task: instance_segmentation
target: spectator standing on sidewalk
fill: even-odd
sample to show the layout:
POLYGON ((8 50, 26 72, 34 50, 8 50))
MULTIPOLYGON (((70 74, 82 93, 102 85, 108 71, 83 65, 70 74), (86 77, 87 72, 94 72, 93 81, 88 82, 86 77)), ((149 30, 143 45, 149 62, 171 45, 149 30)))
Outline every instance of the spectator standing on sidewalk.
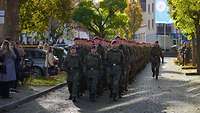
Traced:
POLYGON ((180 53, 182 57, 182 64, 184 67, 185 61, 185 54, 186 48, 186 44, 185 42, 181 49, 180 53))
POLYGON ((16 76, 16 80, 12 81, 10 89, 10 91, 15 92, 17 92, 17 87, 18 83, 20 76, 19 78, 20 74, 20 59, 21 61, 20 57, 19 52, 16 47, 16 44, 13 40, 11 43, 11 48, 15 54, 16 55, 15 62, 15 68, 16 76))
POLYGON ((55 66, 55 64, 54 64, 56 60, 58 60, 53 54, 53 48, 52 47, 48 47, 48 50, 46 54, 45 64, 46 70, 46 75, 48 78, 49 74, 49 69, 53 69, 51 68, 55 66))
POLYGON ((15 66, 16 64, 16 72, 17 80, 14 86, 15 86, 14 89, 16 89, 17 85, 18 85, 20 80, 22 80, 23 76, 22 78, 22 73, 23 69, 22 71, 24 57, 25 53, 24 49, 23 48, 20 44, 19 42, 15 42, 17 43, 13 42, 14 46, 13 45, 13 49, 16 55, 15 66))
POLYGON ((10 42, 6 40, 5 40, 2 45, 0 49, 0 54, 1 60, 3 65, 1 66, 0 79, 0 96, 3 98, 8 98, 10 97, 9 93, 9 89, 12 81, 16 81, 16 77, 15 62, 16 56, 13 50, 10 46, 10 42))

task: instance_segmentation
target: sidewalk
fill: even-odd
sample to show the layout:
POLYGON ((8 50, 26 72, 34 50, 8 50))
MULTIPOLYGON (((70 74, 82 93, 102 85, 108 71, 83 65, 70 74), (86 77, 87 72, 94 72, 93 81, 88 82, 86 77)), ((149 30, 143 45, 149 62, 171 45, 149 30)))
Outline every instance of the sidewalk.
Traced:
POLYGON ((66 83, 62 83, 54 86, 44 86, 32 87, 34 86, 26 87, 22 87, 18 88, 19 93, 11 93, 11 97, 13 98, 10 99, 0 99, 0 112, 2 111, 6 111, 14 108, 25 103, 29 102, 33 100, 50 92, 60 88, 66 85, 68 83, 64 82, 66 83))
POLYGON ((17 93, 11 93, 11 97, 13 98, 9 99, 1 99, 0 97, 0 107, 5 105, 11 103, 15 102, 21 99, 37 93, 44 91, 49 88, 51 87, 21 87, 19 88, 18 89, 19 92, 17 93))

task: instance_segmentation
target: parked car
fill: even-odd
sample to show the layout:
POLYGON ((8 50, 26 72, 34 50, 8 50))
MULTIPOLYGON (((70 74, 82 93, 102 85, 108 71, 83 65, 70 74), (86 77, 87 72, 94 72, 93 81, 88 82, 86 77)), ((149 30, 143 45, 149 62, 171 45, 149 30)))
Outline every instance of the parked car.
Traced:
POLYGON ((33 63, 33 71, 34 75, 41 76, 45 75, 45 61, 46 55, 45 51, 42 50, 37 48, 24 48, 25 54, 26 52, 25 57, 25 59, 28 59, 32 61, 33 63))

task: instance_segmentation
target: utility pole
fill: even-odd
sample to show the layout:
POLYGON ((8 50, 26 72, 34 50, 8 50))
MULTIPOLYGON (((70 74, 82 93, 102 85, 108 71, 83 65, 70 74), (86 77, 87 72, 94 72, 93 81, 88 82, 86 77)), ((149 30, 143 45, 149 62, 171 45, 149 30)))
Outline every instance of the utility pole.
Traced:
POLYGON ((19 26, 19 0, 0 0, 0 10, 5 12, 4 23, 2 24, 0 24, 0 36, 1 40, 0 41, 4 39, 8 39, 7 38, 15 41, 18 40, 19 26))

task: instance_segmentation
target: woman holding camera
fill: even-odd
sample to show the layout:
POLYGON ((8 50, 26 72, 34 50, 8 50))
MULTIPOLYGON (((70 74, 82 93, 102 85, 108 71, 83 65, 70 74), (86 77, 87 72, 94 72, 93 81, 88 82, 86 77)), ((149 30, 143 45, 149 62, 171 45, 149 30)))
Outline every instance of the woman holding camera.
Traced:
POLYGON ((15 63, 16 56, 13 50, 10 45, 10 42, 6 40, 2 43, 2 46, 0 48, 0 97, 5 98, 10 98, 9 91, 9 87, 10 89, 11 82, 16 80, 16 76, 15 63))

